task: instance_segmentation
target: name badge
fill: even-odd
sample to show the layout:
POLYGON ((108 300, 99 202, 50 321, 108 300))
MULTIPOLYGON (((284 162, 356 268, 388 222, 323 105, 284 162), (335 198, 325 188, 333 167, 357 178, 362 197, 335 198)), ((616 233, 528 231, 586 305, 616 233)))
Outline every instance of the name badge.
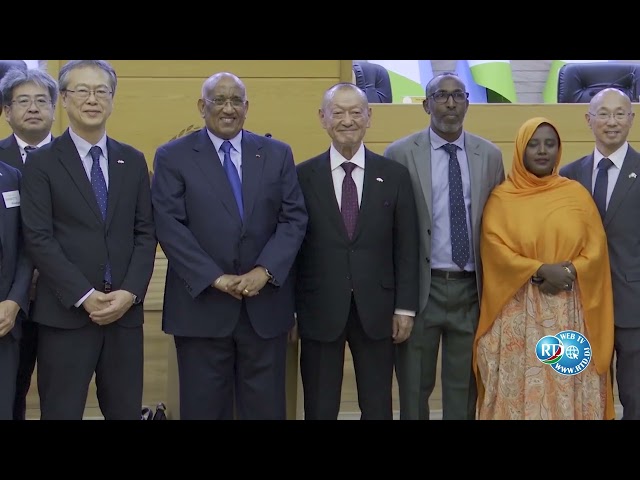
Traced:
POLYGON ((20 193, 17 189, 16 191, 3 192, 4 201, 6 208, 14 208, 20 206, 20 193))

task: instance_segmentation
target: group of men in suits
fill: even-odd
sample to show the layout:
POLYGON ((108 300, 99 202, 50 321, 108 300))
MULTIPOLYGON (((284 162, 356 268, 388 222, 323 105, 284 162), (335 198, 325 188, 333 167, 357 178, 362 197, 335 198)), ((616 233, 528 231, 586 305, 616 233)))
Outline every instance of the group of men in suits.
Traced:
MULTIPOLYGON (((152 273, 158 240, 168 259, 163 312, 163 330, 174 337, 178 359, 181 419, 285 419, 285 376, 287 341, 300 337, 305 419, 336 419, 339 412, 346 343, 353 354, 362 419, 392 419, 392 375, 395 368, 400 390, 400 414, 402 419, 427 419, 441 343, 444 419, 475 419, 476 390, 470 361, 483 284, 479 240, 483 207, 492 189, 505 179, 501 153, 495 144, 463 130, 469 102, 464 83, 452 72, 435 76, 427 86, 423 108, 431 119, 429 127, 390 144, 382 157, 368 149, 363 141, 373 116, 365 93, 353 83, 338 83, 324 92, 318 118, 331 140, 328 151, 296 165, 290 145, 243 128, 249 106, 245 84, 233 73, 219 72, 205 80, 197 106, 204 128, 157 148, 152 183, 143 153, 106 135, 106 124, 112 110, 118 76, 109 63, 99 60, 78 60, 63 65, 57 82, 43 72, 17 69, 2 80, 3 110, 14 132, 0 143, 0 186, 3 196, 0 220, 0 417, 24 417, 24 405, 15 399, 21 337, 29 318, 37 330, 38 385, 42 419, 82 419, 89 382, 95 373, 99 405, 106 419, 139 419, 142 400, 143 348, 143 301, 152 273), (58 93, 71 125, 59 138, 49 134, 58 93), (37 281, 34 298, 28 299, 33 280, 37 281)), ((609 237, 616 306, 616 344, 620 395, 626 418, 638 418, 640 393, 634 372, 640 358, 640 326, 634 323, 640 276, 637 223, 627 221, 636 214, 640 193, 634 182, 640 157, 625 141, 634 118, 628 98, 612 88, 595 96, 586 118, 596 137, 595 153, 565 167, 562 172, 592 190, 599 158, 610 158, 608 204, 604 221, 609 237)))

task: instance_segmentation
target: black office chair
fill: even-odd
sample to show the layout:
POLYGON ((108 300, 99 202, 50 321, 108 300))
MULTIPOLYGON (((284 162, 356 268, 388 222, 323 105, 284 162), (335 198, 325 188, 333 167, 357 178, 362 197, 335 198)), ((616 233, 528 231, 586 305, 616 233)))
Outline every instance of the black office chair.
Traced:
POLYGON ((380 65, 363 60, 353 60, 352 67, 354 73, 356 85, 366 93, 369 103, 392 103, 392 94, 391 83, 389 73, 386 68, 380 65))
POLYGON ((558 103, 589 103, 598 92, 609 87, 621 89, 633 102, 638 102, 638 81, 640 77, 640 64, 607 62, 598 62, 594 63, 569 63, 562 66, 559 71, 557 99, 558 103))

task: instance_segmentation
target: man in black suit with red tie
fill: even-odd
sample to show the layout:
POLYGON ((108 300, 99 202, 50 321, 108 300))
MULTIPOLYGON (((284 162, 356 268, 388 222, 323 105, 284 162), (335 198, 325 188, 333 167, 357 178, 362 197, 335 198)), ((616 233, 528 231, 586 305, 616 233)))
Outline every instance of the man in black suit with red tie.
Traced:
POLYGON ((341 82, 325 92, 319 113, 321 122, 332 140, 330 150, 297 166, 297 170, 309 215, 307 232, 296 262, 296 312, 301 345, 300 365, 304 392, 304 419, 337 419, 339 413, 345 348, 347 341, 353 357, 361 419, 392 419, 392 387, 394 356, 394 345, 404 342, 410 335, 418 302, 418 240, 416 210, 411 181, 406 167, 374 153, 364 146, 363 139, 370 124, 371 113, 365 93, 353 84, 341 82))
MULTIPOLYGON (((24 67, 13 68, 7 72, 0 82, 0 91, 6 101, 3 106, 7 121, 14 133, 0 141, 0 161, 8 164, 22 172, 28 153, 52 141, 51 129, 54 119, 55 107, 58 95, 57 81, 46 72, 38 69, 27 69, 25 64, 24 67)), ((13 420, 24 420, 26 416, 26 400, 36 363, 38 326, 28 318, 22 323, 22 336, 20 342, 20 359, 16 385, 16 393, 13 420)), ((36 269, 33 278, 30 299, 32 302, 35 297, 35 290, 38 274, 36 269)))
POLYGON ((106 124, 113 108, 113 97, 117 84, 116 72, 108 62, 100 60, 73 60, 61 67, 58 80, 60 97, 69 119, 69 129, 50 143, 30 153, 25 165, 22 192, 22 214, 27 250, 40 274, 32 317, 38 325, 38 385, 42 419, 83 419, 89 383, 95 373, 99 406, 105 419, 141 419, 143 376, 143 300, 152 274, 157 246, 152 214, 148 165, 142 152, 106 136, 106 124))

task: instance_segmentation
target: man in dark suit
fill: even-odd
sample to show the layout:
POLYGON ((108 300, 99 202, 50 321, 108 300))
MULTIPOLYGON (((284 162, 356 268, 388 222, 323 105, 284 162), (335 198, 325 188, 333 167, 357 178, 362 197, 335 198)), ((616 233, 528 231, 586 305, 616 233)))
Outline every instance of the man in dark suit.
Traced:
POLYGON ((404 342, 410 335, 418 302, 418 240, 416 210, 410 176, 406 168, 370 151, 364 146, 363 139, 370 124, 371 113, 366 96, 362 90, 350 83, 342 83, 332 87, 325 92, 319 113, 321 122, 332 140, 329 150, 300 164, 297 169, 309 216, 309 226, 296 263, 296 311, 301 344, 300 366, 304 392, 305 419, 338 419, 346 342, 353 355, 361 419, 392 419, 392 392, 394 345, 404 342))
MULTIPOLYGON (((29 292, 33 268, 24 250, 23 243, 20 212, 20 188, 21 174, 19 170, 0 161, 0 191, 4 200, 0 203, 0 244, 2 253, 0 259, 0 420, 12 420, 16 391, 16 381, 20 356, 20 341, 22 333, 22 326, 29 312, 29 292)), ((0 92, 0 103, 3 97, 0 92)))
MULTIPOLYGON (((0 160, 22 171, 29 152, 49 143, 52 139, 51 131, 58 94, 58 88, 56 80, 43 70, 25 68, 12 68, 0 82, 0 91, 5 99, 4 109, 7 120, 13 132, 10 136, 0 141, 0 160)), ((28 318, 22 325, 22 336, 20 342, 20 359, 17 379, 14 415, 14 420, 24 420, 26 413, 26 400, 36 363, 38 326, 28 318)), ((30 300, 33 301, 35 297, 35 288, 38 272, 34 271, 30 300)))
POLYGON ((158 240, 168 260, 163 312, 163 330, 174 337, 178 363, 181 419, 232 419, 235 412, 238 419, 284 419, 286 414, 285 395, 285 370, 288 332, 294 325, 293 286, 290 272, 307 226, 307 214, 297 178, 291 147, 277 140, 253 134, 243 128, 249 104, 244 83, 232 73, 220 72, 204 81, 198 107, 206 127, 159 147, 155 155, 152 197, 158 240))
POLYGON ((423 109, 431 118, 430 127, 393 142, 385 151, 386 156, 406 166, 410 170, 418 213, 420 246, 419 264, 420 278, 420 300, 413 333, 410 340, 398 346, 396 368, 399 390, 401 419, 430 419, 429 399, 435 387, 439 349, 442 342, 442 365, 443 419, 475 419, 477 394, 472 364, 472 349, 479 318, 479 310, 482 293, 482 266, 479 241, 483 208, 493 188, 505 180, 501 151, 494 143, 463 130, 463 123, 469 104, 466 86, 455 73, 446 72, 433 78, 426 87, 423 109))
POLYGON ((389 73, 386 68, 380 65, 363 60, 353 60, 352 65, 354 83, 365 92, 369 103, 392 103, 393 99, 391 82, 389 73))
POLYGON ((25 166, 22 193, 22 213, 27 249, 39 273, 32 320, 39 324, 38 355, 38 384, 42 419, 82 419, 89 385, 95 372, 99 405, 105 419, 141 419, 143 372, 143 300, 152 275, 156 249, 147 163, 142 152, 106 136, 106 123, 112 111, 117 78, 111 64, 101 60, 73 60, 62 66, 58 78, 60 97, 69 119, 70 129, 50 143, 30 153, 25 166))
POLYGON ((640 154, 630 146, 627 139, 634 117, 631 101, 625 93, 615 88, 607 88, 596 94, 591 101, 585 118, 595 137, 595 151, 561 168, 560 175, 579 181, 592 194, 601 214, 607 236, 613 288, 615 328, 616 377, 620 401, 623 407, 623 419, 640 419, 640 314, 640 223, 637 219, 640 214, 640 154))

